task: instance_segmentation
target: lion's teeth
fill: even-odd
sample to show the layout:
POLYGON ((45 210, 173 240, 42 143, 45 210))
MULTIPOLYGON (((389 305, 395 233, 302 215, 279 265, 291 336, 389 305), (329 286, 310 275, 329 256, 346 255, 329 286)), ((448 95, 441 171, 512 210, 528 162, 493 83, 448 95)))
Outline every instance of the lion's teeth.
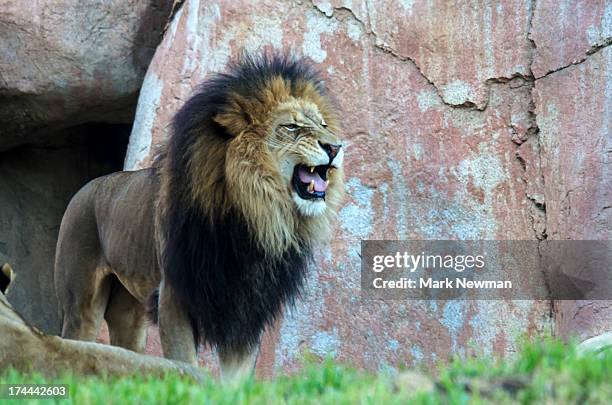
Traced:
POLYGON ((315 184, 314 180, 311 180, 311 181, 308 187, 308 191, 311 193, 315 192, 314 191, 314 182, 315 184))
POLYGON ((314 165, 313 167, 312 165, 310 168, 310 173, 313 173, 315 169, 314 165))

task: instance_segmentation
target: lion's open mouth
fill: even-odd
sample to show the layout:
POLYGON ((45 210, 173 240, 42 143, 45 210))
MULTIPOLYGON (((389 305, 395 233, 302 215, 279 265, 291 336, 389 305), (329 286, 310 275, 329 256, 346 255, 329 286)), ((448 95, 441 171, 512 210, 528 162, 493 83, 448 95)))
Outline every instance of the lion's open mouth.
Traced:
POLYGON ((328 185, 328 170, 330 169, 330 165, 309 166, 305 165, 297 165, 294 170, 293 179, 292 181, 294 189, 300 198, 308 200, 313 199, 324 199, 328 185))

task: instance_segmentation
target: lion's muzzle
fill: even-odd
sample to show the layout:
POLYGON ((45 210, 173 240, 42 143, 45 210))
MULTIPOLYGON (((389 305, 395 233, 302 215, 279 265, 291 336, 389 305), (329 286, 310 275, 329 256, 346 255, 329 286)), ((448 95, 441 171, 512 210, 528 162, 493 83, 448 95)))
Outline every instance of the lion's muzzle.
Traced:
POLYGON ((315 200, 319 199, 324 200, 329 183, 328 179, 330 170, 339 167, 334 160, 339 154, 342 145, 336 145, 319 142, 319 145, 325 152, 329 158, 329 163, 320 165, 313 166, 304 164, 299 164, 295 166, 292 181, 292 185, 295 191, 300 198, 306 200, 315 200))

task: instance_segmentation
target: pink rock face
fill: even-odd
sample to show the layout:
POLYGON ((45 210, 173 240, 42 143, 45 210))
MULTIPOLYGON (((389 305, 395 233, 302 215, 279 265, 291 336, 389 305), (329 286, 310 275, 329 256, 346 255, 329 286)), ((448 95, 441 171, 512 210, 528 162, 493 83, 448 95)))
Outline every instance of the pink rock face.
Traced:
POLYGON ((326 1, 314 1, 318 9, 330 16, 334 15, 340 19, 352 19, 368 32, 372 45, 401 59, 413 61, 427 80, 434 84, 438 93, 447 104, 475 106, 481 109, 487 105, 488 91, 487 80, 513 77, 517 75, 528 76, 531 46, 526 38, 531 10, 530 2, 524 1, 491 2, 473 3, 465 1, 451 2, 444 0, 426 1, 391 1, 379 2, 353 1, 351 7, 346 7, 347 1, 335 0, 330 3, 326 1))
MULTIPOLYGON (((361 301, 360 296, 360 241, 364 239, 504 239, 539 240, 562 222, 547 217, 548 198, 557 198, 556 173, 562 163, 550 160, 544 168, 540 161, 542 145, 534 112, 543 109, 544 95, 532 100, 533 80, 529 77, 534 48, 529 40, 530 2, 510 1, 494 7, 471 7, 443 2, 398 1, 374 2, 304 2, 298 5, 275 1, 187 1, 176 15, 149 68, 141 93, 125 169, 147 167, 160 144, 167 138, 170 119, 209 72, 222 71, 229 60, 243 50, 256 51, 261 48, 292 49, 311 60, 321 70, 342 111, 348 198, 342 208, 330 245, 320 253, 311 272, 304 298, 267 332, 258 364, 260 375, 298 368, 304 351, 375 370, 415 364, 432 365, 452 354, 466 355, 476 352, 503 354, 512 353, 520 334, 537 335, 554 325, 548 301, 361 301)), ((584 186, 597 188, 610 174, 603 174, 584 186)), ((600 103, 592 112, 610 121, 600 103)), ((203 352, 203 362, 215 364, 210 352, 203 352)), ((544 139, 555 149, 551 131, 544 139)), ((599 138, 610 136, 598 126, 599 138)), ((574 152, 583 150, 584 145, 573 144, 574 152)))
MULTIPOLYGON (((612 148, 612 81, 612 49, 607 47, 591 55, 582 63, 548 75, 536 82, 534 93, 537 107, 536 111, 541 141, 541 163, 545 181, 546 219, 546 229, 550 239, 606 240, 612 239, 612 174, 609 161, 612 148)), ((608 301, 561 301, 555 306, 557 331, 560 336, 577 335, 581 340, 612 329, 612 303, 608 301)))
POLYGON ((540 130, 542 167, 546 177, 556 181, 546 182, 545 197, 547 203, 547 231, 550 239, 559 239, 608 240, 612 238, 612 213, 610 209, 612 202, 612 174, 608 161, 612 145, 611 129, 612 111, 612 49, 608 47, 592 55, 583 63, 546 76, 536 82, 535 91, 537 122, 540 130))
POLYGON ((130 122, 133 116, 133 104, 137 96, 146 69, 160 38, 162 29, 170 12, 171 2, 160 0, 128 0, 98 1, 42 0, 31 2, 4 0, 0 8, 0 124, 3 130, 0 136, 0 151, 31 140, 39 134, 45 134, 54 129, 90 121, 101 122, 130 122))
POLYGON ((612 40, 612 3, 605 0, 592 0, 587 2, 576 0, 540 0, 535 2, 536 6, 532 24, 531 37, 537 45, 534 56, 532 68, 535 77, 541 77, 548 73, 569 65, 579 63, 585 60, 588 55, 610 44, 612 40))

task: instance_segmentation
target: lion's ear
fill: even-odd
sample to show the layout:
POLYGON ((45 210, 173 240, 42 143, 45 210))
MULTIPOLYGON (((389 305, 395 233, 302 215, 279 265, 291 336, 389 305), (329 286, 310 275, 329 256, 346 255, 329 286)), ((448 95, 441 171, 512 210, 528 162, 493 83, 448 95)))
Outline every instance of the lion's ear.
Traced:
POLYGON ((245 130, 255 122, 254 115, 256 112, 256 107, 254 103, 240 96, 234 95, 227 106, 213 117, 213 121, 214 121, 229 131, 234 136, 236 136, 245 130))
POLYGON ((14 278, 14 274, 13 270, 9 264, 7 263, 6 263, 0 267, 0 292, 2 293, 6 293, 8 289, 9 286, 14 278))
POLYGON ((213 121, 217 123, 226 129, 232 136, 236 136, 246 129, 250 125, 249 117, 238 114, 231 112, 233 113, 219 113, 213 117, 213 121))

